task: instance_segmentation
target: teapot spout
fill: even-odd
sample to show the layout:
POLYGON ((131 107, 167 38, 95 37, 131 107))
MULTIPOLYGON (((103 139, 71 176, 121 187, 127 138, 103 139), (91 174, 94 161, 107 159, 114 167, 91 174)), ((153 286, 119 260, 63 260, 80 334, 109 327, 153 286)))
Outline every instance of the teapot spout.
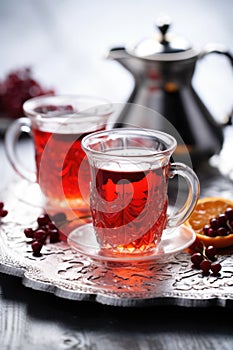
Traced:
POLYGON ((135 63, 136 58, 133 57, 128 54, 125 48, 126 47, 115 47, 111 49, 110 49, 108 53, 106 58, 109 59, 115 60, 118 62, 128 71, 135 77, 137 76, 138 70, 137 66, 135 63))
POLYGON ((129 57, 128 53, 126 51, 125 47, 115 47, 111 49, 110 49, 108 53, 106 58, 111 59, 117 60, 117 61, 121 59, 129 57))

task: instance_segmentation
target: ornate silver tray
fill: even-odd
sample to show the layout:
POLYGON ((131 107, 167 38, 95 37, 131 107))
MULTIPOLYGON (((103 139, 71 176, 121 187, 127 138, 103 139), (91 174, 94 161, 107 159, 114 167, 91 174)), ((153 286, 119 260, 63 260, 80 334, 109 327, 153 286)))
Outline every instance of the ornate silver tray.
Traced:
POLYGON ((189 252, 183 251, 172 255, 168 262, 160 261, 144 263, 120 264, 112 262, 101 262, 93 261, 74 250, 65 241, 54 244, 46 244, 43 248, 41 257, 36 257, 32 255, 31 247, 27 242, 23 232, 24 228, 32 226, 42 211, 41 207, 30 203, 28 197, 34 198, 30 188, 25 192, 25 183, 14 183, 1 194, 0 200, 5 202, 5 208, 10 212, 0 223, 0 271, 11 275, 20 276, 24 285, 33 289, 52 293, 59 297, 80 301, 92 301, 115 306, 141 306, 161 304, 170 304, 190 306, 206 306, 211 304, 225 306, 233 300, 233 255, 229 252, 220 257, 222 268, 221 273, 218 277, 211 275, 203 277, 200 271, 192 269, 189 252))

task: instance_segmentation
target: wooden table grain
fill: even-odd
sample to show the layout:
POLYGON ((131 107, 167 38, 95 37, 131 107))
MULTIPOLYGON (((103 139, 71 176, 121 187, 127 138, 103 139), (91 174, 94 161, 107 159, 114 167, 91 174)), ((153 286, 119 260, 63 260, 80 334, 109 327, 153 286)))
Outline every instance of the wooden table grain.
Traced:
POLYGON ((4 275, 0 275, 1 294, 0 305, 1 349, 23 349, 27 350, 36 349, 91 349, 95 350, 130 349, 166 349, 170 350, 191 349, 231 350, 233 345, 232 323, 232 307, 221 308, 208 306, 203 308, 190 308, 162 305, 145 308, 117 308, 89 302, 75 302, 58 298, 46 293, 31 290, 24 287, 19 279, 4 275))

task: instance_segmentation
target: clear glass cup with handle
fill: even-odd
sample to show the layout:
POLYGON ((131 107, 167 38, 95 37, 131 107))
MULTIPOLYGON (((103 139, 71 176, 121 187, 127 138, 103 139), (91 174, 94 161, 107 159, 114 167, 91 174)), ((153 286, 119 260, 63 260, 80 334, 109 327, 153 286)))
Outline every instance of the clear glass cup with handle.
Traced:
POLYGON ((194 171, 185 164, 171 162, 171 157, 176 148, 177 143, 174 137, 166 133, 154 130, 135 128, 116 128, 111 130, 101 131, 85 136, 82 141, 82 147, 87 155, 91 170, 91 186, 90 203, 93 226, 98 244, 102 253, 106 255, 125 255, 134 256, 138 254, 149 254, 155 250, 161 239, 164 230, 172 230, 184 223, 192 212, 199 197, 199 181, 194 171), (185 203, 170 214, 168 212, 169 201, 168 188, 169 179, 177 175, 185 180, 187 187, 187 197, 185 203))
POLYGON ((46 207, 70 208, 73 210, 82 213, 89 213, 89 180, 90 176, 88 163, 85 159, 85 154, 81 147, 81 141, 84 136, 96 131, 105 129, 108 119, 112 112, 113 108, 112 104, 106 99, 90 96, 65 96, 42 96, 30 99, 24 103, 23 108, 26 117, 16 119, 9 127, 6 132, 5 139, 6 152, 9 160, 16 172, 31 183, 38 183, 44 199, 46 207), (18 145, 18 140, 22 132, 29 133, 32 137, 34 146, 35 158, 35 172, 28 170, 17 155, 18 145))

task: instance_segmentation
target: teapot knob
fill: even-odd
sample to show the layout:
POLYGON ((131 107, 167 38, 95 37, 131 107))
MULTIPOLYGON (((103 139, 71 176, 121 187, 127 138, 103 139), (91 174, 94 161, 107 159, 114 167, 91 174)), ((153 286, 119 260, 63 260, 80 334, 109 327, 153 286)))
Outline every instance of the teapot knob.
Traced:
POLYGON ((163 16, 159 18, 156 22, 156 24, 159 30, 162 35, 162 40, 161 40, 162 42, 167 41, 165 37, 167 32, 170 27, 171 23, 171 19, 167 16, 163 16))

